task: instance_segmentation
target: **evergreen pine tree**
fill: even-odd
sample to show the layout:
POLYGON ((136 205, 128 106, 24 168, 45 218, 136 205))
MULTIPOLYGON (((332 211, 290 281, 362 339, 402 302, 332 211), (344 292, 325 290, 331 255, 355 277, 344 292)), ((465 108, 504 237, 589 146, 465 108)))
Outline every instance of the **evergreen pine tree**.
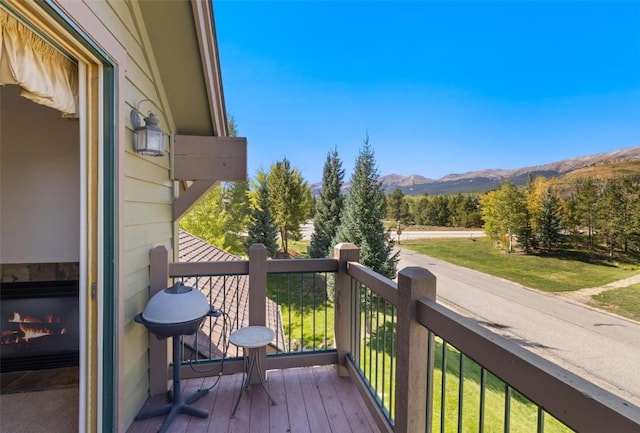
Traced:
POLYGON ((616 244, 620 241, 624 223, 623 214, 620 210, 624 208, 624 196, 622 190, 622 184, 620 180, 616 178, 611 178, 606 181, 602 190, 597 207, 597 223, 596 230, 609 247, 609 254, 612 258, 616 244))
POLYGON ((341 189, 344 175, 344 171, 336 149, 328 153, 323 170, 322 189, 319 199, 316 203, 316 211, 314 219, 314 232, 312 233, 309 248, 309 256, 318 258, 329 256, 332 252, 332 241, 336 234, 341 218, 344 202, 344 198, 341 193, 341 189))
POLYGON ((384 227, 383 219, 386 214, 386 202, 384 193, 380 183, 373 150, 369 144, 367 135, 364 141, 364 145, 357 158, 354 172, 351 178, 351 186, 349 194, 346 198, 342 221, 337 231, 334 243, 347 242, 353 243, 360 248, 360 263, 389 278, 394 278, 396 273, 396 265, 398 261, 398 253, 393 254, 393 241, 384 227))
POLYGON ((248 234, 245 244, 248 250, 253 243, 261 243, 266 247, 269 257, 274 257, 277 250, 277 231, 272 213, 271 215, 268 188, 264 176, 258 180, 257 195, 257 202, 252 206, 249 217, 248 234))
POLYGON ((554 192, 552 188, 548 187, 545 195, 542 199, 541 208, 542 211, 537 224, 540 240, 547 250, 551 250, 561 239, 562 223, 562 206, 559 198, 554 192))
POLYGON ((599 195, 598 186, 592 176, 585 179, 577 181, 576 192, 574 198, 575 208, 575 212, 578 222, 587 227, 588 243, 589 248, 593 249, 594 245, 593 241, 594 225, 595 227, 597 206, 599 195))

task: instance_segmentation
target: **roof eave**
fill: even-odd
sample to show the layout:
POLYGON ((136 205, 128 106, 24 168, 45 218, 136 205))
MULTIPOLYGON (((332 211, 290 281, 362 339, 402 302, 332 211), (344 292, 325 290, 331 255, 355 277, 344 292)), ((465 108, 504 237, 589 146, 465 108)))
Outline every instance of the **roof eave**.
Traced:
POLYGON ((223 137, 227 136, 227 122, 221 71, 215 26, 213 7, 213 1, 207 0, 191 0, 194 19, 200 52, 202 66, 210 108, 211 120, 214 127, 214 135, 223 137))
POLYGON ((176 129, 175 133, 200 136, 227 136, 226 116, 212 5, 209 0, 160 1, 140 1, 140 7, 162 83, 170 108, 176 129))

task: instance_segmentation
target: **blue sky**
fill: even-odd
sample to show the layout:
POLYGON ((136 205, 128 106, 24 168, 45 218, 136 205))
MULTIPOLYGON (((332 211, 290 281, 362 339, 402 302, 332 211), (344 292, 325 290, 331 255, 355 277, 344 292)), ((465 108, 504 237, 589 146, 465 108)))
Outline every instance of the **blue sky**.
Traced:
POLYGON ((612 1, 517 1, 264 1, 214 0, 214 9, 227 111, 234 116, 240 135, 248 138, 248 168, 250 177, 286 156, 311 184, 320 181, 327 152, 336 147, 348 180, 366 134, 374 150, 380 174, 417 174, 436 179, 449 174, 488 168, 517 168, 640 145, 640 0, 612 1))

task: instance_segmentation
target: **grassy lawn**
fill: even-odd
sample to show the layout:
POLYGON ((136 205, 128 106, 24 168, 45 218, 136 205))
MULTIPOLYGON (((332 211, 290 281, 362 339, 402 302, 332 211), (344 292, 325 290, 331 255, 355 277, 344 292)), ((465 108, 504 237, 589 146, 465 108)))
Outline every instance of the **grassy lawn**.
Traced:
MULTIPOLYGON (((444 345, 440 338, 436 336, 434 345, 433 410, 432 428, 434 432, 440 431, 453 432, 478 432, 480 423, 480 408, 482 399, 481 378, 481 366, 469 358, 463 355, 462 364, 460 352, 450 345, 444 345), (462 417, 457 416, 461 407, 462 417)), ((361 296, 363 300, 363 309, 360 318, 360 351, 355 356, 361 370, 391 418, 394 418, 395 397, 394 393, 396 364, 395 335, 397 319, 395 308, 371 295, 370 289, 366 289, 361 296)), ((482 424, 486 432, 504 432, 505 418, 506 387, 504 382, 490 372, 486 372, 484 391, 483 416, 482 424)), ((538 406, 517 391, 510 389, 508 431, 525 433, 537 430, 538 406)), ((544 414, 544 432, 549 433, 562 433, 572 431, 550 415, 544 414)))
POLYGON ((549 292, 571 291, 589 287, 601 286, 617 280, 626 278, 640 271, 640 258, 621 263, 610 259, 605 255, 587 253, 583 251, 564 251, 556 253, 545 253, 540 255, 508 254, 494 247, 489 239, 467 239, 447 238, 445 239, 426 239, 403 242, 402 247, 462 266, 480 271, 518 283, 531 288, 549 292))
POLYGON ((301 274, 272 274, 267 277, 267 296, 279 305, 280 309, 287 351, 320 350, 334 347, 334 304, 327 297, 327 279, 333 277, 318 273, 305 273, 301 274))
POLYGON ((289 241, 289 252, 293 258, 309 258, 307 251, 307 248, 310 243, 307 239, 302 241, 289 241))
POLYGON ((594 305, 633 320, 640 321, 640 284, 635 284, 625 288, 614 289, 592 296, 592 300, 594 305))
MULTIPOLYGON (((436 338, 433 416, 433 431, 439 431, 443 422, 446 431, 478 432, 480 422, 481 382, 481 367, 471 359, 465 356, 461 365, 459 352, 448 344, 444 352, 441 339, 436 338), (445 396, 440 389, 443 379, 443 360, 446 354, 445 396), (462 407, 461 427, 459 426, 458 407, 462 407), (462 381, 460 377, 461 366, 463 371, 462 381), (459 391, 462 382, 462 392, 459 391)), ((504 381, 486 371, 484 398, 484 432, 504 432, 506 392, 504 381)), ((538 406, 515 390, 511 389, 509 401, 509 432, 523 433, 536 431, 538 406)), ((544 432, 549 433, 559 433, 572 431, 550 415, 544 414, 544 432)))
MULTIPOLYGON (((434 392, 432 428, 434 432, 440 431, 453 432, 479 432, 481 397, 481 367, 465 355, 461 366, 460 353, 454 348, 448 345, 444 348, 441 338, 436 338, 435 343, 433 388, 434 392), (445 372, 443 392, 443 369, 445 372), (463 410, 459 419, 459 408, 463 410), (446 366, 442 363, 446 356, 446 366), (459 374, 462 366, 463 376, 459 374)), ((389 344, 389 340, 382 342, 376 342, 376 334, 381 338, 382 333, 377 333, 375 322, 373 332, 361 341, 360 367, 379 398, 394 418, 395 395, 393 395, 395 374, 394 351, 378 349, 389 344)), ((504 432, 505 418, 506 387, 504 381, 487 371, 485 378, 483 426, 486 432, 504 432)), ((509 401, 509 431, 519 433, 537 431, 538 406, 515 390, 511 389, 509 401)), ((549 414, 544 415, 544 432, 549 433, 561 433, 573 431, 549 414)))

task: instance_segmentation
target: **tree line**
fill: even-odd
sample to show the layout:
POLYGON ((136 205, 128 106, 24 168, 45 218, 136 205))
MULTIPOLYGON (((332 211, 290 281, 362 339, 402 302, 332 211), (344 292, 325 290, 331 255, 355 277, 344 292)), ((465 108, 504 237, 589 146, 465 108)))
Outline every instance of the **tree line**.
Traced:
POLYGON ((530 180, 525 187, 519 188, 509 181, 505 181, 498 190, 491 191, 481 197, 480 204, 485 232, 494 239, 504 241, 509 252, 517 245, 526 253, 539 248, 550 250, 560 247, 569 236, 579 241, 584 247, 593 248, 598 245, 605 245, 611 257, 616 250, 626 253, 640 251, 640 175, 605 179, 584 178, 576 180, 562 192, 554 179, 539 177, 530 180))
POLYGON ((387 217, 392 225, 420 225, 450 227, 480 227, 509 252, 517 250, 527 253, 540 249, 551 250, 566 245, 568 239, 576 240, 584 247, 592 249, 598 245, 607 247, 610 256, 617 250, 626 253, 640 250, 640 175, 598 179, 591 177, 579 178, 571 182, 560 185, 556 179, 542 177, 530 178, 524 187, 519 187, 510 181, 504 181, 499 189, 482 194, 423 195, 418 197, 406 196, 400 189, 396 189, 387 196, 387 217))
POLYGON ((402 225, 420 225, 450 227, 462 227, 466 228, 481 227, 482 221, 478 195, 468 194, 437 195, 431 196, 427 194, 418 197, 405 195, 400 189, 396 189, 387 196, 387 218, 392 222, 400 223, 402 225))

